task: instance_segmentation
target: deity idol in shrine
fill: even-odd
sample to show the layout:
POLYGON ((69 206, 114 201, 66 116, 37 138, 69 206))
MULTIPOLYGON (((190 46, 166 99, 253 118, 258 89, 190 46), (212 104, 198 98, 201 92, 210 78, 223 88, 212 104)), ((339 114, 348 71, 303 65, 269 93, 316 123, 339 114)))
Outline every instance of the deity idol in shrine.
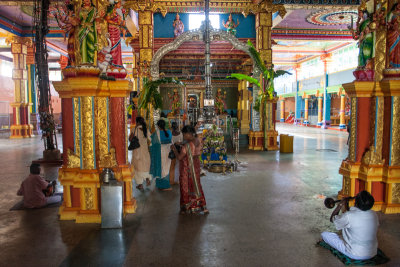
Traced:
POLYGON ((363 2, 360 6, 358 10, 358 18, 356 24, 356 29, 353 29, 352 25, 348 27, 352 35, 355 40, 359 40, 359 50, 358 69, 372 69, 372 61, 374 46, 373 33, 375 30, 375 24, 372 18, 372 13, 367 7, 367 2, 363 2))
POLYGON ((397 3, 395 3, 388 14, 387 18, 388 28, 387 38, 389 53, 389 68, 400 68, 400 33, 399 35, 400 27, 400 5, 397 3))
POLYGON ((179 109, 181 105, 180 101, 180 97, 177 89, 174 89, 174 93, 172 95, 169 93, 168 92, 168 96, 171 101, 170 109, 172 110, 172 114, 176 115, 177 114, 179 113, 179 109))
POLYGON ((236 28, 237 28, 239 24, 239 20, 237 18, 237 23, 234 22, 232 18, 232 15, 230 14, 227 22, 225 23, 224 19, 222 22, 223 26, 227 29, 227 32, 231 34, 236 35, 236 28))
POLYGON ((80 23, 77 36, 79 44, 79 54, 80 60, 77 60, 82 64, 95 64, 94 60, 97 47, 97 30, 96 26, 97 10, 93 4, 91 0, 83 0, 82 5, 78 13, 78 18, 80 23))
POLYGON ((126 11, 121 6, 121 0, 114 0, 114 3, 108 6, 107 11, 106 20, 108 24, 108 30, 109 36, 111 43, 111 47, 112 63, 117 66, 123 68, 122 60, 121 37, 121 31, 124 38, 126 33, 125 22, 125 15, 126 11))
POLYGON ((217 114, 219 115, 223 114, 226 107, 225 101, 226 97, 226 92, 225 90, 223 94, 221 89, 218 89, 216 96, 216 103, 215 103, 217 110, 217 114))
POLYGON ((68 66, 75 66, 75 27, 78 25, 79 21, 75 16, 74 10, 74 6, 71 4, 69 4, 61 7, 57 5, 51 13, 55 18, 57 22, 59 27, 65 32, 65 39, 68 34, 68 43, 67 47, 68 57, 68 66))
POLYGON ((177 12, 176 17, 173 23, 174 31, 174 36, 177 37, 183 33, 184 31, 184 25, 182 21, 181 21, 178 13, 177 12))

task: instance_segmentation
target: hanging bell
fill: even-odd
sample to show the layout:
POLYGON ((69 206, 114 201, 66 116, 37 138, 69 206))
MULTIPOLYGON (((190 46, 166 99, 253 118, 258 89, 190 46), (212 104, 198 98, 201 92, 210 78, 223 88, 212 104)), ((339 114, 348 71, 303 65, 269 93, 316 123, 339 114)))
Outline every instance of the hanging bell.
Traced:
POLYGON ((111 179, 112 180, 115 180, 115 176, 111 168, 104 168, 101 174, 101 179, 103 182, 104 183, 109 183, 111 179))

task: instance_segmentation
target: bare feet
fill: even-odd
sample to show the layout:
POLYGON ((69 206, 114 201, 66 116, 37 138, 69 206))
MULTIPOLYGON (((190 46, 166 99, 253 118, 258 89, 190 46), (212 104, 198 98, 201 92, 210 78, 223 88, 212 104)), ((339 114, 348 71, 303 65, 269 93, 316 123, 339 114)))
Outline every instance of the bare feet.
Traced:
POLYGON ((171 188, 167 188, 163 189, 159 189, 162 191, 171 191, 173 189, 171 188))

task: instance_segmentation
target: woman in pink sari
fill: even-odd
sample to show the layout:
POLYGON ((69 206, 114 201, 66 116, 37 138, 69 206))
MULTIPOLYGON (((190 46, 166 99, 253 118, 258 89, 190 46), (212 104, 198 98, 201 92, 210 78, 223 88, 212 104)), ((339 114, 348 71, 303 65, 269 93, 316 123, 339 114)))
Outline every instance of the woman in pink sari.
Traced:
POLYGON ((196 133, 194 127, 188 125, 183 127, 182 131, 184 142, 181 147, 180 153, 176 150, 175 146, 171 146, 171 148, 174 152, 176 156, 180 161, 179 166, 180 170, 179 181, 181 197, 180 198, 180 206, 181 214, 204 212, 204 214, 208 214, 209 212, 206 206, 206 202, 200 180, 200 162, 197 162, 198 156, 195 156, 196 146, 196 139, 195 137, 196 133))

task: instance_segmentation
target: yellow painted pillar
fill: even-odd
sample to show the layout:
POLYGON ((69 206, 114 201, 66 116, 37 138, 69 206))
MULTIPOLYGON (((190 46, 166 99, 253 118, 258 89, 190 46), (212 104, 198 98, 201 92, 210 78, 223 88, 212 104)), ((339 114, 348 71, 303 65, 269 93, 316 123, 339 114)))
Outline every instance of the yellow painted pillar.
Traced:
POLYGON ((238 86, 240 98, 238 104, 238 119, 239 123, 240 131, 243 134, 249 134, 250 124, 250 92, 247 88, 249 84, 245 81, 240 81, 238 86))
POLYGON ((285 102, 284 98, 281 99, 280 112, 280 121, 283 122, 285 121, 285 102))
POLYGON ((305 125, 309 125, 308 116, 309 115, 308 112, 308 107, 309 97, 307 94, 304 99, 305 103, 304 117, 304 121, 303 124, 305 125))
POLYGON ((32 40, 29 38, 15 36, 11 36, 6 39, 7 42, 11 44, 11 50, 13 57, 13 71, 12 78, 14 81, 14 101, 11 105, 13 109, 13 121, 10 128, 11 132, 10 138, 24 138, 32 136, 32 125, 30 125, 30 113, 29 94, 27 88, 27 83, 28 73, 26 68, 27 50, 28 46, 32 44, 32 40))
POLYGON ((139 23, 139 59, 141 70, 140 74, 144 77, 149 75, 149 68, 153 55, 153 42, 154 38, 153 29, 153 11, 149 10, 138 11, 139 23))
POLYGON ((339 129, 346 129, 345 116, 345 103, 346 97, 343 91, 340 96, 341 98, 340 106, 340 110, 339 114, 340 116, 340 120, 339 129))

